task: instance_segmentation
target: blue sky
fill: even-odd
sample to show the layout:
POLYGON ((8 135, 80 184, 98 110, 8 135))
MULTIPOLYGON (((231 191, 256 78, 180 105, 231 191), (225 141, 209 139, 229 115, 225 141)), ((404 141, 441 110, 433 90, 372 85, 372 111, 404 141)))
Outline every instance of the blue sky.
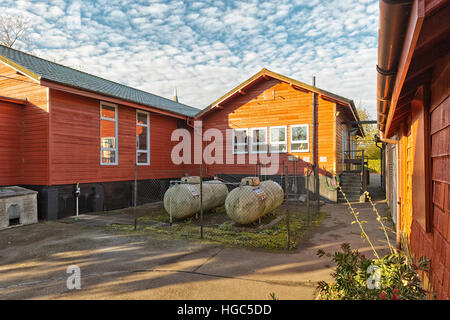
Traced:
POLYGON ((200 108, 204 107, 264 67, 310 84, 313 74, 317 79, 317 86, 352 99, 368 108, 375 120, 377 41, 379 6, 377 0, 336 0, 220 1, 164 1, 98 0, 94 1, 62 0, 33 1, 28 0, 1 0, 0 12, 29 17, 33 25, 32 39, 35 45, 27 49, 40 56, 119 82, 172 99, 175 86, 181 102, 200 108))

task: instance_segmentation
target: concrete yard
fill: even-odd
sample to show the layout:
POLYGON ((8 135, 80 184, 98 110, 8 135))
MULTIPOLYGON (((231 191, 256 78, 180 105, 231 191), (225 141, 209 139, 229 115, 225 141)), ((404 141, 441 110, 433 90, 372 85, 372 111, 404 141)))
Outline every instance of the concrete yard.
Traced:
MULTIPOLYGON (((0 299, 269 299, 272 292, 279 299, 314 299, 317 282, 321 280, 330 281, 332 269, 328 258, 317 258, 316 253, 319 248, 333 253, 344 241, 370 255, 370 249, 367 244, 362 242, 358 226, 350 223, 354 218, 349 212, 346 204, 326 204, 321 208, 327 215, 319 227, 311 228, 301 241, 298 248, 289 253, 272 252, 263 250, 221 247, 207 242, 180 240, 163 240, 150 236, 116 235, 95 224, 74 223, 69 220, 46 222, 0 231, 0 299), (69 265, 78 265, 81 270, 81 289, 69 290, 65 284, 69 275, 66 271, 69 265)), ((380 252, 386 250, 387 243, 369 203, 353 205, 359 210, 362 220, 367 220, 366 231, 380 252)), ((387 205, 382 200, 376 204, 381 214, 387 212, 387 205)), ((374 186, 377 182, 375 177, 371 181, 374 186)), ((390 232, 392 241, 396 237, 390 232)))

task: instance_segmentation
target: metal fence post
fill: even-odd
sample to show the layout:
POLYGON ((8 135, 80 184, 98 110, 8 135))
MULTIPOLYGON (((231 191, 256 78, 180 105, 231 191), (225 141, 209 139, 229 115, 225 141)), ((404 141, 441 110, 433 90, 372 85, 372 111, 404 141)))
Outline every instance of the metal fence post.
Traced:
POLYGON ((289 251, 290 247, 290 227, 289 222, 290 218, 289 209, 289 195, 288 176, 289 178, 288 171, 288 166, 286 166, 285 169, 285 178, 286 200, 286 220, 287 240, 287 248, 289 251))
POLYGON ((203 239, 203 168, 201 163, 200 165, 200 225, 201 239, 203 239))
POLYGON ((311 223, 310 208, 310 192, 309 188, 310 172, 309 164, 307 165, 306 180, 306 191, 307 195, 306 199, 307 205, 307 221, 308 227, 311 223))
POLYGON ((134 201, 133 199, 134 205, 134 210, 133 208, 134 214, 134 230, 138 229, 137 228, 137 217, 136 213, 137 201, 137 164, 135 161, 134 175, 135 173, 134 182, 134 201))

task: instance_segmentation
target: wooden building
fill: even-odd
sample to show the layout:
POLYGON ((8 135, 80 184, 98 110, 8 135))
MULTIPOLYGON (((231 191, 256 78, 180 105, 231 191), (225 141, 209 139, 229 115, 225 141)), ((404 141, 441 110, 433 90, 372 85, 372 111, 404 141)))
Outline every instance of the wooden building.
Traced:
POLYGON ((431 272, 422 275, 428 288, 434 291, 439 299, 450 299, 450 293, 450 107, 450 25, 448 21, 450 14, 449 1, 421 0, 395 2, 383 0, 380 4, 380 22, 378 68, 378 125, 382 140, 389 143, 386 154, 386 183, 387 197, 397 229, 397 243, 417 258, 425 254, 431 261, 431 272))
POLYGON ((171 146, 177 144, 170 139, 173 130, 180 127, 189 127, 186 122, 198 113, 198 109, 60 65, 4 46, 0 47, 0 185, 21 185, 38 191, 39 215, 41 219, 52 219, 75 214, 74 184, 81 184, 80 212, 85 212, 127 207, 131 205, 136 162, 138 178, 142 188, 148 190, 147 195, 140 193, 141 201, 148 201, 164 192, 170 180, 190 173, 189 166, 173 164, 171 160, 171 146))
MULTIPOLYGON (((57 64, 4 46, 0 46, 0 152, 0 185, 19 185, 38 191, 39 219, 54 219, 75 214, 74 188, 78 183, 81 188, 79 213, 128 207, 133 204, 135 173, 138 181, 138 203, 160 200, 172 179, 199 174, 199 163, 194 157, 183 163, 177 164, 172 159, 172 149, 179 143, 171 139, 175 129, 184 128, 194 138, 194 123, 200 121, 203 125, 202 141, 209 129, 214 128, 225 136, 228 127, 236 141, 224 148, 225 156, 237 157, 242 148, 244 162, 202 164, 204 177, 221 176, 232 176, 238 180, 241 176, 255 175, 256 164, 250 161, 250 155, 277 154, 279 169, 271 174, 275 180, 284 174, 282 167, 293 156, 298 158, 295 170, 291 165, 290 174, 296 173, 301 179, 307 164, 316 163, 322 180, 329 173, 340 173, 350 168, 343 151, 353 150, 356 135, 363 134, 353 101, 318 88, 275 73, 265 69, 231 91, 202 111, 192 107, 57 64)), ((324 181, 320 188, 322 196, 331 201, 337 201, 337 192, 328 190, 324 181)), ((206 148, 209 144, 206 138, 200 145, 206 148)), ((196 151, 194 144, 190 151, 196 151)), ((304 179, 298 183, 304 185, 304 179)))
MULTIPOLYGON (((215 101, 195 117, 203 121, 203 130, 218 129, 226 137, 226 130, 231 131, 232 143, 224 144, 225 153, 221 162, 206 166, 207 174, 214 175, 238 176, 254 175, 257 170, 255 156, 267 155, 269 153, 278 155, 277 162, 279 169, 270 175, 283 175, 284 166, 289 166, 289 174, 294 174, 292 157, 299 158, 294 173, 303 175, 306 167, 316 163, 320 171, 321 179, 325 179, 326 174, 340 174, 346 169, 350 169, 350 164, 344 162, 344 151, 354 151, 356 135, 363 135, 362 126, 354 122, 359 121, 358 113, 352 100, 337 95, 268 70, 262 70, 215 101), (234 164, 227 164, 225 157, 232 154, 234 164), (244 154, 244 161, 239 165, 237 157, 244 154)), ((321 191, 322 196, 331 201, 337 201, 337 192, 328 190, 323 181, 321 191)))

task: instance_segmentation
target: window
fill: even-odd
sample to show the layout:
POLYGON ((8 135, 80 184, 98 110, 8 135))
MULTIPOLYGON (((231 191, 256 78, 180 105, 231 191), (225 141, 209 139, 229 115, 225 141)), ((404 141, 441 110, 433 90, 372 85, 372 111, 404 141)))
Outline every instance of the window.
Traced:
POLYGON ((136 116, 136 163, 139 165, 150 165, 150 149, 149 128, 150 130, 149 121, 149 116, 148 112, 137 111, 136 116))
POLYGON ((100 156, 102 165, 118 165, 118 158, 117 117, 117 105, 101 102, 100 106, 101 112, 100 134, 101 140, 100 142, 101 152, 100 156))
POLYGON ((287 151, 287 127, 285 126, 280 126, 276 127, 270 127, 270 151, 273 153, 282 153, 287 151))
POLYGON ((236 154, 244 154, 248 153, 248 129, 233 129, 233 153, 236 154))
POLYGON ((268 151, 267 144, 267 128, 252 128, 251 131, 251 152, 254 153, 265 153, 268 151))
POLYGON ((290 139, 291 137, 290 146, 290 151, 293 152, 309 152, 309 130, 308 125, 294 125, 290 126, 290 139))

